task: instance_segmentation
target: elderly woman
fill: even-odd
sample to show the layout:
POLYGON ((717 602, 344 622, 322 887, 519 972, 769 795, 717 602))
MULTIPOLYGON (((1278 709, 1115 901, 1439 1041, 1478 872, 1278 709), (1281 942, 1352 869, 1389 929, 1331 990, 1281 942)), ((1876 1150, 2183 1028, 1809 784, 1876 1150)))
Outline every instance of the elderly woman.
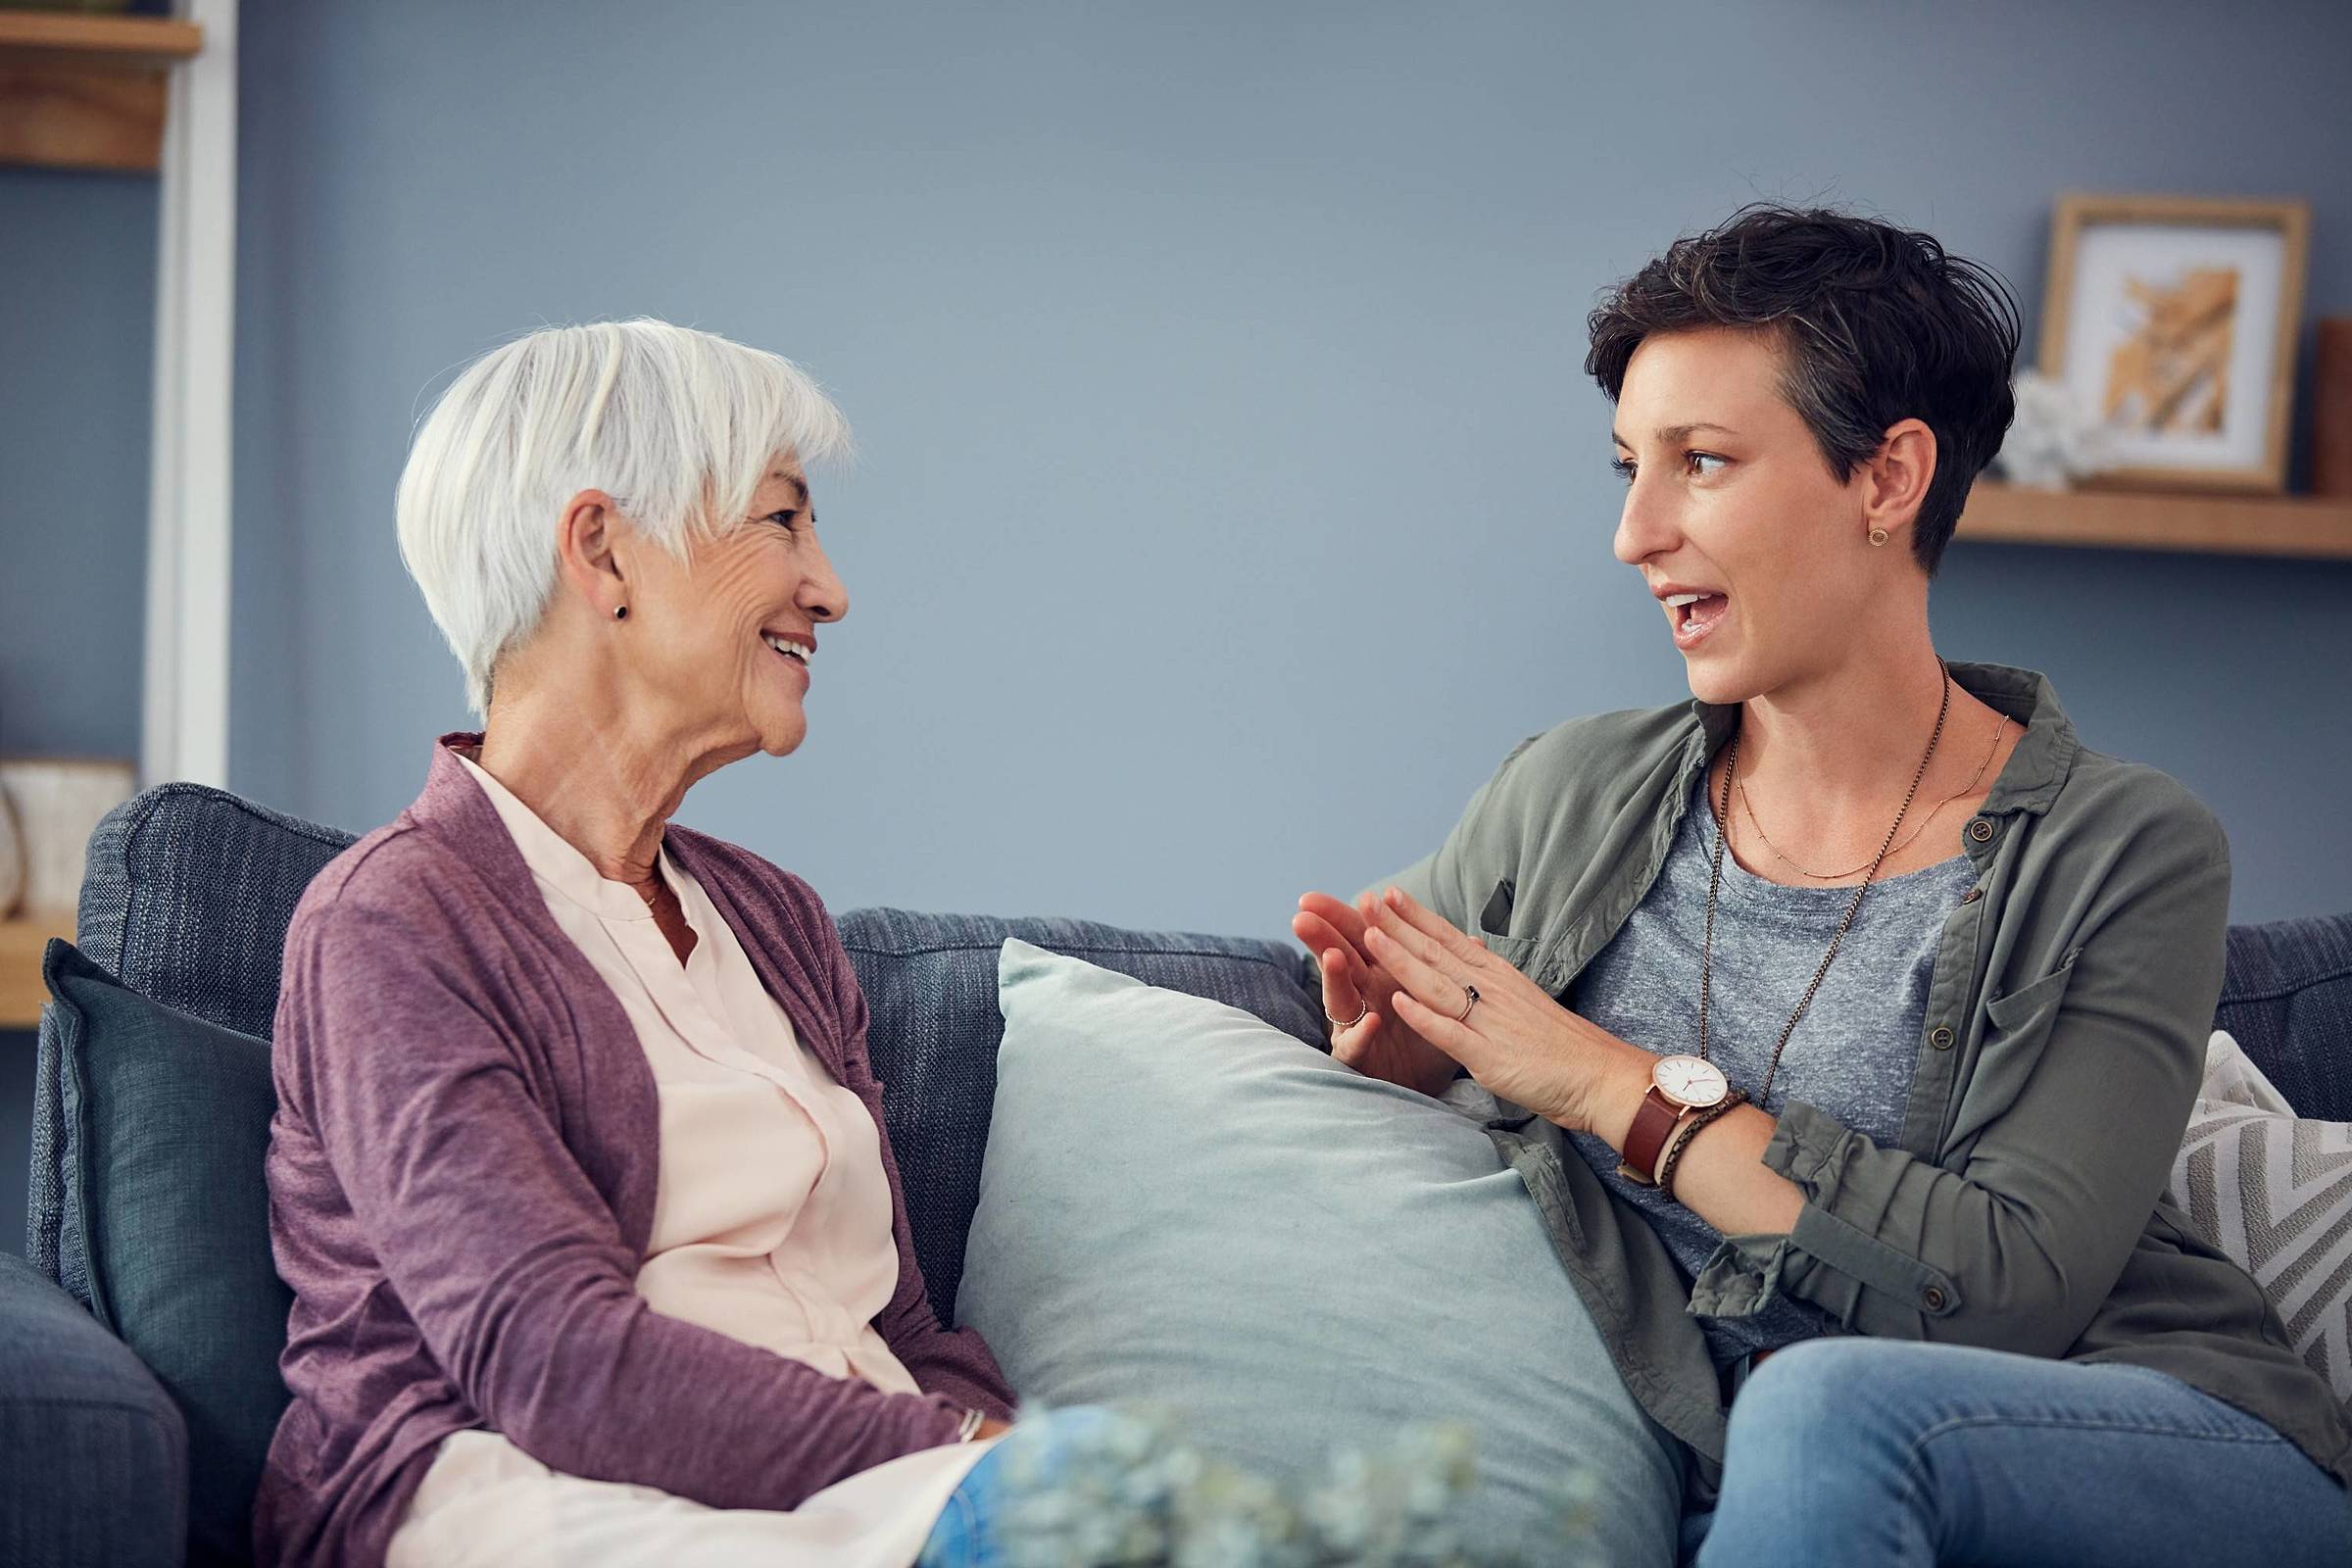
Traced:
POLYGON ((2352 1534, 2352 1431, 2325 1381, 2298 1359, 2259 1289, 2160 1199, 2195 1097, 2222 972, 2230 857, 2216 818, 2174 779, 2082 745, 2049 681, 2031 670, 1939 659, 1929 632, 1928 588, 1971 487, 2010 421, 2015 311, 1997 280, 1920 234, 1842 215, 1762 207, 1670 248, 1593 312, 1588 368, 1616 407, 1614 466, 1629 485, 1613 551, 1658 602, 1695 701, 1571 720, 1515 748, 1435 854, 1353 906, 1308 894, 1294 928, 1319 956, 1337 1054, 1372 1075, 1459 1099, 1455 1068, 1526 1115, 1527 1170, 1631 1391, 1691 1452, 1690 1543, 1706 1565, 2308 1563, 2341 1559, 2352 1534))
MULTIPOLYGON (((843 444, 839 415, 790 363, 705 333, 637 321, 539 331, 487 355, 456 379, 417 435, 397 500, 401 553, 459 661, 485 732, 442 736, 415 805, 336 858, 305 893, 288 937, 274 1044, 278 1108, 267 1166, 276 1262, 295 1294, 281 1370, 291 1393, 257 1498, 257 1546, 265 1564, 806 1563, 884 1568, 979 1562, 1009 1391, 976 1336, 943 1331, 927 1301, 864 1041, 865 1004, 826 911, 804 882, 744 849, 669 823, 690 786, 725 763, 801 745, 819 627, 842 619, 848 596, 817 539, 805 466, 843 444)), ((1051 1446, 1069 1413, 1016 1434, 1051 1446)))

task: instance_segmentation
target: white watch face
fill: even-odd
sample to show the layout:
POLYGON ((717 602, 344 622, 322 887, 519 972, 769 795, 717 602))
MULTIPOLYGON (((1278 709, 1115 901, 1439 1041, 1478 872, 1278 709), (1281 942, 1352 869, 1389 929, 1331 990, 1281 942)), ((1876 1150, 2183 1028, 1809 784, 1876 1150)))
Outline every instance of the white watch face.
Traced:
POLYGON ((1664 1096, 1682 1105, 1703 1107, 1715 1104, 1729 1094, 1729 1084, 1722 1071, 1712 1063, 1692 1055, 1670 1055, 1660 1059, 1653 1067, 1653 1081, 1664 1096))

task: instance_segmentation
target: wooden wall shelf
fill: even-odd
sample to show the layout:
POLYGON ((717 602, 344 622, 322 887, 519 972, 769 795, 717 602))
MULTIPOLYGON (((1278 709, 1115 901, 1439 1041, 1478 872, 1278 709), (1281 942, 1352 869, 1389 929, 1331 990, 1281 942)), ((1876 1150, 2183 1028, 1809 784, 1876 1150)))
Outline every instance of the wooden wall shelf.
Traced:
POLYGON ((0 163, 151 172, 159 168, 167 102, 167 69, 199 54, 204 37, 198 24, 167 18, 91 16, 49 12, 0 11, 0 163))
POLYGON ((1974 487, 1955 537, 1964 540, 2319 559, 2352 560, 2352 500, 2099 489, 2051 491, 1980 480, 1974 487))
POLYGON ((194 57, 202 47, 202 30, 194 24, 166 18, 94 16, 74 13, 0 10, 0 50, 33 52, 161 64, 194 57))
POLYGON ((74 938, 74 923, 73 914, 63 912, 46 916, 34 915, 0 921, 0 1030, 37 1029, 41 1006, 49 998, 41 973, 41 956, 51 937, 74 938))

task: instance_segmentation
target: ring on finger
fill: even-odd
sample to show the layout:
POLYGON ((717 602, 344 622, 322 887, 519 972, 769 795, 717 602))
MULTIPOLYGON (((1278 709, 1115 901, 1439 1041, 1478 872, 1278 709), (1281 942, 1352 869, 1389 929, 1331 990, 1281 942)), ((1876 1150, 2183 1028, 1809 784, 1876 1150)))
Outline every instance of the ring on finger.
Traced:
POLYGON ((1461 1010, 1454 1018, 1457 1023, 1466 1021, 1476 1004, 1481 1000, 1480 994, 1474 985, 1465 983, 1463 987, 1465 994, 1465 1000, 1461 1010))
POLYGON ((1326 1017, 1336 1030, 1345 1030, 1353 1027, 1362 1021, 1369 1011, 1368 1000, 1359 998, 1359 1011, 1353 1018, 1347 1020, 1337 1019, 1326 1010, 1326 1017))

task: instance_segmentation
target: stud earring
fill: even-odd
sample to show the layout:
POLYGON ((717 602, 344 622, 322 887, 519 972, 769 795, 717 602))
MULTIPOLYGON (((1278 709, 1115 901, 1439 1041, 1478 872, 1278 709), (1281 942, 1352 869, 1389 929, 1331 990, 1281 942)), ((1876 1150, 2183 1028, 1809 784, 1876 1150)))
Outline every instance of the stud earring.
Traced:
POLYGON ((628 612, 626 605, 616 607, 613 612, 613 618, 617 619, 625 619, 628 612))
POLYGON ((1889 537, 1887 531, 1882 528, 1873 528, 1869 534, 1869 540, 1872 546, 1877 547, 1885 545, 1889 537))

